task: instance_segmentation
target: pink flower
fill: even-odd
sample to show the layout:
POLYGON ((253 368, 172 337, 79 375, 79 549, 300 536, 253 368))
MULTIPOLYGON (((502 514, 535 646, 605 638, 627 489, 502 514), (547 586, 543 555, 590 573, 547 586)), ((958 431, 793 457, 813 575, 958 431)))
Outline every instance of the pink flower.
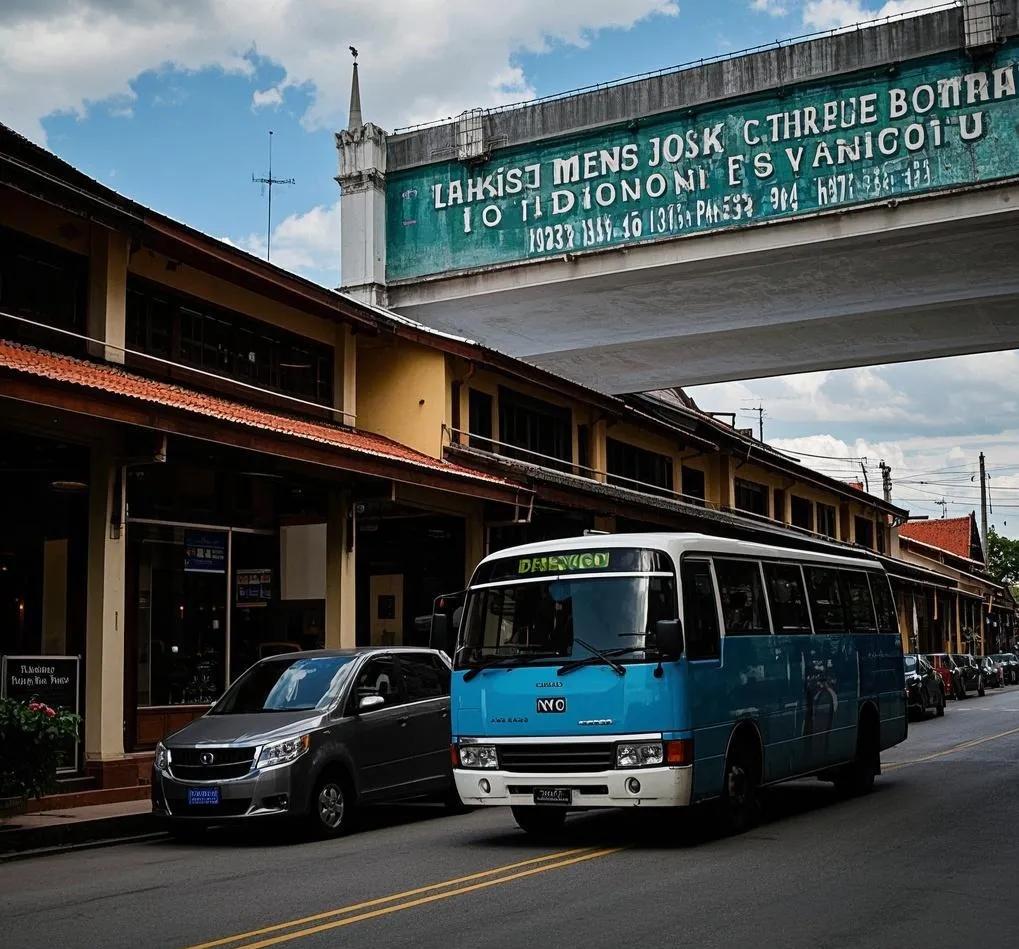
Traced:
POLYGON ((51 708, 47 706, 43 710, 49 718, 55 717, 57 713, 51 708))

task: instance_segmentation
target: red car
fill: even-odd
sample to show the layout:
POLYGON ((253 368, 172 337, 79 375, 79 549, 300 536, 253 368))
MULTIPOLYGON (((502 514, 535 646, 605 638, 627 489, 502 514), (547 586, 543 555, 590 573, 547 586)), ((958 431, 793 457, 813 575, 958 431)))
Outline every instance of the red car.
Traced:
POLYGON ((962 671, 949 654, 943 653, 927 654, 925 657, 931 664, 941 677, 945 686, 945 693, 957 699, 966 697, 966 691, 962 671))

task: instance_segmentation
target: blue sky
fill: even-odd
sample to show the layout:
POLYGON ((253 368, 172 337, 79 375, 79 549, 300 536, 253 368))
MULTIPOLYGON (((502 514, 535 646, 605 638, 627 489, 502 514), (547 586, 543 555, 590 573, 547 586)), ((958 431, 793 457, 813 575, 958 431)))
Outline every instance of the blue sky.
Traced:
MULTIPOLYGON (((345 124, 350 72, 349 43, 360 48, 364 118, 389 128, 560 91, 931 5, 927 0, 648 0, 508 0, 483 5, 471 0, 189 0, 7 0, 0 7, 0 118, 78 167, 136 200, 256 253, 264 253, 266 198, 250 176, 266 174, 267 132, 274 129, 274 173, 297 181, 274 192, 274 261, 331 287, 339 281, 339 232, 333 131, 345 124)), ((970 479, 979 450, 986 450, 999 500, 994 520, 1007 534, 1019 535, 1019 445, 1019 353, 1004 353, 919 364, 868 368, 699 387, 691 393, 708 410, 735 410, 762 400, 768 413, 764 435, 785 448, 850 459, 865 458, 872 478, 882 457, 893 465, 897 496, 917 511, 938 514, 936 495, 950 499, 949 515, 965 513, 977 502, 970 479)), ((813 458, 812 463, 838 476, 855 477, 860 462, 813 458)))

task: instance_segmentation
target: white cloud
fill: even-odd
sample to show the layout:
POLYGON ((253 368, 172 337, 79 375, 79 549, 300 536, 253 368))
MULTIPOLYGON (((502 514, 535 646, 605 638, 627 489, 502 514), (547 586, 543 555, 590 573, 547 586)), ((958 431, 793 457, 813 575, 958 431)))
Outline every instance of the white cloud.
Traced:
POLYGON ((269 108, 275 108, 282 104, 283 100, 283 95, 278 87, 271 87, 265 90, 256 90, 252 96, 252 109, 271 107, 269 108))
MULTIPOLYGON (((350 74, 349 43, 361 50, 363 104, 366 118, 388 127, 457 114, 467 108, 503 104, 531 94, 529 83, 512 58, 520 51, 546 52, 557 44, 585 45, 595 30, 630 27, 650 15, 677 15, 676 0, 563 0, 552 4, 539 0, 508 0, 479 6, 474 0, 308 0, 82 0, 73 4, 59 0, 0 5, 0 49, 4 50, 0 84, 3 120, 38 141, 44 140, 41 118, 59 111, 84 116, 92 105, 114 96, 132 99, 131 81, 145 71, 171 68, 188 71, 209 68, 250 75, 254 69, 248 54, 253 50, 284 68, 285 78, 274 89, 281 97, 289 87, 302 86, 311 91, 311 103, 303 119, 308 128, 340 128, 345 120, 350 74)), ((252 105, 271 105, 272 90, 262 90, 252 105)))
POLYGON ((750 5, 751 9, 756 12, 763 13, 776 17, 780 17, 785 16, 788 12, 788 6, 780 0, 751 0, 750 5))
MULTIPOLYGON (((339 281, 340 206, 338 198, 332 205, 322 205, 288 216, 272 229, 271 262, 329 287, 337 286, 339 281)), ((259 257, 266 255, 266 237, 263 231, 237 239, 219 238, 232 245, 237 246, 259 257)))
POLYGON ((863 0, 808 0, 803 9, 803 22, 808 28, 819 31, 839 29, 875 19, 904 17, 916 14, 937 5, 937 0, 890 0, 876 8, 864 5, 863 0))

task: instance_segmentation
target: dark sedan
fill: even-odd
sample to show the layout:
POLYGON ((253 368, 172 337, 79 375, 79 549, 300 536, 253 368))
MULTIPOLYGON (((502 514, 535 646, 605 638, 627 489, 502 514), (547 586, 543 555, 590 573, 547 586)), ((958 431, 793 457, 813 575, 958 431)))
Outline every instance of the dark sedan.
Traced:
POLYGON ((962 672, 965 694, 975 690, 980 697, 985 696, 985 686, 981 669, 974 656, 970 654, 951 654, 952 659, 956 662, 962 672))
POLYGON ((979 658, 978 662, 985 686, 989 688, 1001 688, 1004 684, 1004 667, 1000 662, 989 656, 984 656, 979 658))
POLYGON ((903 657, 908 710, 912 714, 923 716, 932 711, 938 716, 943 716, 945 712, 946 697, 943 679, 929 662, 923 656, 907 655, 903 657))

